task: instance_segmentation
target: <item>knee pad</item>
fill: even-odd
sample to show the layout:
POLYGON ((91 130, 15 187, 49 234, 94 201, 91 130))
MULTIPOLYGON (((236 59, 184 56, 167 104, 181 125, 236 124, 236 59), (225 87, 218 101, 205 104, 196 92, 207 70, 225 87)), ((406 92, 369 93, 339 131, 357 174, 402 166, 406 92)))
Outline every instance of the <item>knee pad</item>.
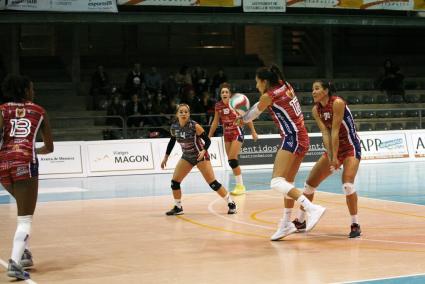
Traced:
POLYGON ((306 183, 304 183, 304 189, 303 193, 309 195, 314 194, 316 189, 316 188, 311 186, 306 183))
POLYGON ((295 188, 293 184, 289 183, 285 178, 280 177, 276 177, 272 179, 270 183, 271 188, 285 195, 287 195, 289 191, 295 188))
POLYGON ((233 169, 238 167, 239 165, 238 160, 236 159, 230 159, 232 160, 228 160, 229 166, 233 169))
POLYGON ((356 190, 353 183, 344 183, 342 187, 343 189, 343 191, 347 196, 352 194, 356 192, 356 190))
POLYGON ((180 183, 174 180, 171 180, 171 186, 172 190, 178 190, 182 187, 180 187, 180 183))
POLYGON ((213 181, 213 182, 208 185, 212 188, 210 189, 213 189, 215 191, 219 190, 220 189, 222 185, 216 180, 213 181))

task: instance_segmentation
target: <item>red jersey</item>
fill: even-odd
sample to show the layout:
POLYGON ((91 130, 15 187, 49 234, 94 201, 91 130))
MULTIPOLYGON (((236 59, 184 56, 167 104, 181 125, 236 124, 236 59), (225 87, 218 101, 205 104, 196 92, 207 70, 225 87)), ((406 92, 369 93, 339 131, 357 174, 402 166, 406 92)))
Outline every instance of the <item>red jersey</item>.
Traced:
POLYGON ((345 105, 345 108, 341 125, 339 131, 339 141, 338 158, 340 157, 344 158, 346 156, 355 156, 360 159, 361 154, 360 139, 357 134, 355 125, 353 117, 347 105, 344 100, 337 96, 331 96, 327 104, 323 107, 320 103, 316 103, 316 108, 319 116, 321 120, 330 131, 332 127, 333 115, 333 104, 336 99, 340 99, 344 101, 345 105), (351 153, 347 154, 342 155, 342 153, 351 153))
POLYGON ((0 108, 3 118, 3 134, 0 151, 0 160, 30 162, 36 163, 35 142, 36 136, 45 114, 45 110, 41 107, 29 101, 21 103, 16 103, 12 102, 1 105, 0 108))
POLYGON ((243 136, 243 132, 240 126, 235 125, 235 121, 238 116, 236 112, 229 107, 229 105, 224 104, 222 100, 215 104, 215 110, 219 115, 219 117, 223 126, 224 137, 226 142, 230 142, 239 138, 237 137, 243 136))

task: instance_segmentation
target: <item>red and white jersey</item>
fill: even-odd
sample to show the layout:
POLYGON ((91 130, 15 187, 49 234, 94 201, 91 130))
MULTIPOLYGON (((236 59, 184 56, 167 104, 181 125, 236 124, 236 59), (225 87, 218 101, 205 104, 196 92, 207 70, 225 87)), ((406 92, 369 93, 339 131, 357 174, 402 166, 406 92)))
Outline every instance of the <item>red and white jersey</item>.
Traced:
POLYGON ((290 83, 286 83, 281 86, 268 91, 266 94, 272 99, 272 104, 268 106, 268 110, 275 123, 277 126, 282 137, 291 136, 297 136, 298 140, 305 140, 309 141, 307 131, 304 124, 304 119, 300 104, 290 83))
POLYGON ((0 160, 31 162, 36 162, 35 143, 36 136, 45 115, 45 110, 40 106, 29 101, 26 101, 22 103, 9 102, 0 106, 0 110, 3 117, 3 132, 0 151, 0 160))
POLYGON ((240 127, 239 128, 236 124, 235 126, 235 121, 238 116, 236 112, 227 105, 221 100, 215 104, 215 110, 219 115, 222 125, 223 125, 224 135, 229 134, 235 133, 236 132, 240 134, 242 134, 240 127))
POLYGON ((317 112, 321 120, 330 131, 332 127, 333 115, 333 104, 336 99, 341 99, 345 104, 345 108, 341 125, 339 131, 339 151, 342 151, 344 149, 349 149, 352 147, 359 153, 361 152, 360 139, 357 134, 354 119, 347 105, 343 99, 337 96, 330 96, 329 100, 325 107, 320 104, 321 103, 316 103, 317 112))

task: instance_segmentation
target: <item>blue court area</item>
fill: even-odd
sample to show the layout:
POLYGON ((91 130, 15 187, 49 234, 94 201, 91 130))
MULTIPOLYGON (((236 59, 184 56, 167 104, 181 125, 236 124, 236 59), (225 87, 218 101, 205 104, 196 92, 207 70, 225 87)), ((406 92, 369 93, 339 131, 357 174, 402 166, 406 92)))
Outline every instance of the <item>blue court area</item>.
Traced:
MULTIPOLYGON (((171 174, 155 174, 151 175, 114 176, 102 177, 41 180, 40 187, 39 202, 58 201, 127 198, 169 195, 172 201, 170 186, 171 174)), ((423 182, 423 178, 425 171, 425 162, 404 162, 402 163, 370 164, 361 164, 355 185, 360 196, 370 198, 416 204, 425 206, 425 186, 423 182)), ((248 190, 268 190, 271 177, 271 169, 263 170, 247 170, 243 171, 244 182, 248 190)), ((189 175, 182 183, 183 194, 200 193, 207 193, 212 192, 198 171, 189 175)), ((413 275, 399 278, 368 280, 354 283, 425 283, 425 275, 413 275)), ((341 183, 341 172, 331 175, 319 188, 320 191, 342 194, 341 183)), ((228 188, 232 188, 234 184, 234 179, 230 171, 216 171, 216 178, 228 188)), ((303 167, 296 178, 296 186, 302 187, 311 168, 303 167)), ((2 187, 0 191, 0 205, 15 202, 2 187)))

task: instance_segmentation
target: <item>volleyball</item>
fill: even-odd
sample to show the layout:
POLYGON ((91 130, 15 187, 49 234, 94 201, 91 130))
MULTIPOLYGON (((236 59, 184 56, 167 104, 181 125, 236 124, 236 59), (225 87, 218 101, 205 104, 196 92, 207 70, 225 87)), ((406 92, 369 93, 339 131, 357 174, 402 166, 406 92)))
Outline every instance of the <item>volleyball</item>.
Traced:
POLYGON ((230 107, 236 111, 239 115, 242 115, 249 110, 250 106, 250 103, 248 98, 243 94, 239 93, 235 93, 230 99, 230 104, 229 102, 230 107))

